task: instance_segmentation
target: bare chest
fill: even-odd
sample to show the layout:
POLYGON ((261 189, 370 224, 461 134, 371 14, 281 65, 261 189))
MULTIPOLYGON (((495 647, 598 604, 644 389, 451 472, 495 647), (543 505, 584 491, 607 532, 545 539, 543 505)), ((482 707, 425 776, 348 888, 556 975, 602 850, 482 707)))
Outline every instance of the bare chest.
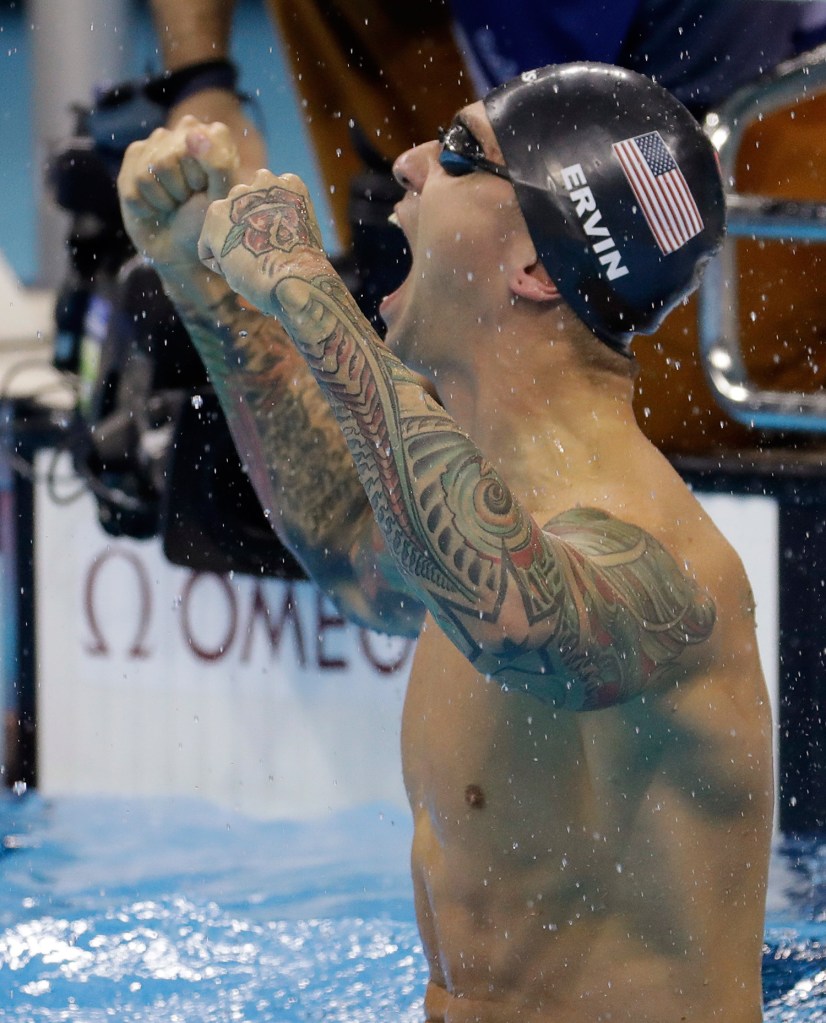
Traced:
POLYGON ((558 712, 529 696, 503 690, 497 683, 479 674, 433 626, 421 636, 411 676, 403 715, 402 751, 405 780, 413 811, 426 812, 445 840, 464 834, 471 842, 476 831, 491 838, 491 827, 513 842, 523 841, 517 834, 527 826, 543 832, 535 838, 547 844, 548 832, 582 817, 588 808, 583 793, 590 771, 577 722, 571 712, 558 712))
POLYGON ((527 853, 570 846, 574 835, 582 835, 588 847, 596 834, 602 847, 608 834, 624 836, 646 820, 649 803, 653 809, 651 828, 657 828, 657 815, 665 811, 693 815, 720 811, 721 804, 752 803, 767 764, 756 764, 754 728, 741 733, 730 721, 707 720, 669 698, 635 701, 610 709, 581 713, 555 708, 529 695, 503 689, 495 681, 480 675, 431 622, 420 638, 403 714, 402 751, 405 780, 413 811, 426 813, 444 840, 467 834, 473 842, 501 831, 504 839, 516 841, 527 853))

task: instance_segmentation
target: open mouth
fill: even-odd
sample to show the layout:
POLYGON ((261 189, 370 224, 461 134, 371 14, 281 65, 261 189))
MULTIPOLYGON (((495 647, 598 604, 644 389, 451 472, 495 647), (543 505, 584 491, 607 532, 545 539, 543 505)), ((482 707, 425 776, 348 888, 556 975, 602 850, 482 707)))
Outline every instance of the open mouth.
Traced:
POLYGON ((406 279, 396 289, 383 297, 377 310, 387 326, 388 324, 387 314, 392 310, 392 307, 400 294, 403 291, 406 279))
MULTIPOLYGON (((395 290, 384 296, 379 306, 379 313, 387 324, 386 313, 390 310, 396 299, 404 287, 409 275, 408 273, 395 290)), ((407 241, 407 237, 396 210, 389 214, 387 219, 388 223, 394 226, 404 235, 407 241)), ((408 241, 408 250, 409 248, 409 239, 408 241)))

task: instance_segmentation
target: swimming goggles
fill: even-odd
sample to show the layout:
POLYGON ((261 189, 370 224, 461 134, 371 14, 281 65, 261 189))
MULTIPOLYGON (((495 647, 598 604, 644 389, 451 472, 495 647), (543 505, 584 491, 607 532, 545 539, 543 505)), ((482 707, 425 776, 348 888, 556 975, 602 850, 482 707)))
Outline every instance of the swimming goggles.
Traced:
POLYGON ((448 175, 458 177, 480 170, 511 181, 509 170, 505 166, 494 163, 485 157, 480 143, 464 123, 456 121, 447 130, 439 129, 438 137, 442 147, 439 157, 439 163, 448 175))

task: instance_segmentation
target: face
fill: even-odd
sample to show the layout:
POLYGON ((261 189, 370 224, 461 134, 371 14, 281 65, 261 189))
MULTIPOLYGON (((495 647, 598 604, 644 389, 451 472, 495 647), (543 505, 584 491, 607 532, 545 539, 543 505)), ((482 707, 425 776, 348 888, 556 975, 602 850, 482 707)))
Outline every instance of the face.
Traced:
POLYGON ((526 232, 508 176, 481 101, 462 110, 439 142, 433 141, 406 151, 394 164, 394 174, 407 191, 394 215, 410 246, 412 266, 405 283, 383 301, 380 311, 387 326, 387 342, 410 367, 435 378, 441 365, 472 349, 474 332, 493 320, 510 302, 503 257, 515 232, 526 232))

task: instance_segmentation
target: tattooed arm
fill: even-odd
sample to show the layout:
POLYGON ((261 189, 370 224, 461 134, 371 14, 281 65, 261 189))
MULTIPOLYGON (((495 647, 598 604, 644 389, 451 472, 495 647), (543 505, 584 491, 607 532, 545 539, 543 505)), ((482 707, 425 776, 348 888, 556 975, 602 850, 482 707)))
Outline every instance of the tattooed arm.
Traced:
MULTIPOLYGON (((344 438, 325 398, 280 324, 244 304, 221 277, 207 271, 197 258, 197 241, 209 201, 225 195, 238 167, 237 150, 225 126, 201 124, 186 117, 177 130, 161 130, 127 150, 118 184, 125 224, 138 250, 154 262, 206 366, 238 448, 260 500, 275 530, 312 576, 348 616, 372 628, 415 636, 423 612, 387 555, 344 438)), ((318 236, 305 238, 318 246, 318 236)))
POLYGON ((481 671, 556 704, 581 709, 604 706, 633 697, 678 675, 678 657, 689 646, 709 638, 715 610, 657 541, 637 527, 595 510, 574 510, 541 528, 522 508, 476 446, 374 334, 312 237, 312 222, 305 190, 297 178, 259 172, 251 186, 233 189, 228 199, 210 206, 201 239, 201 256, 259 309, 279 317, 315 377, 339 421, 387 545, 406 578, 452 641, 481 671), (291 216, 308 217, 303 231, 286 229, 291 216))
POLYGON ((178 306, 188 331, 202 357, 230 427, 237 448, 272 526, 310 575, 350 619, 380 631, 416 636, 421 623, 421 608, 379 541, 372 513, 340 429, 318 387, 279 323, 243 306, 223 282, 210 277, 225 288, 206 303, 193 302, 179 293, 178 306))

